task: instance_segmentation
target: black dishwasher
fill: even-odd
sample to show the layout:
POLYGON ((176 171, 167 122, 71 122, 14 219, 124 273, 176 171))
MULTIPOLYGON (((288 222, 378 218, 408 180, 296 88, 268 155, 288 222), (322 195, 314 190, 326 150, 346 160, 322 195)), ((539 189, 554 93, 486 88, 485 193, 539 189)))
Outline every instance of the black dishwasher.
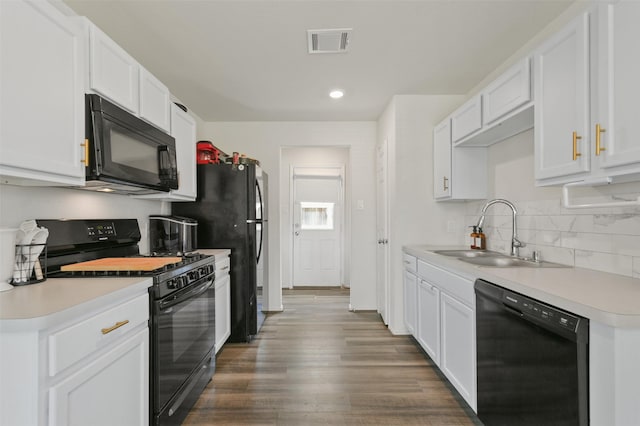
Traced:
POLYGON ((589 323, 587 319, 548 305, 482 280, 475 281, 476 302, 477 362, 477 415, 486 426, 589 425, 588 393, 588 353, 589 323))

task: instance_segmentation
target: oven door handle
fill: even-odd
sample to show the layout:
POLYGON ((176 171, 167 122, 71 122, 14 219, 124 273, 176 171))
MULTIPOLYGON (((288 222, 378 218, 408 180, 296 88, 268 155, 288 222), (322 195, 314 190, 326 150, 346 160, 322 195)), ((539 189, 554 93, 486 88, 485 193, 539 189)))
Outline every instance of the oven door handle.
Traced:
POLYGON ((214 280, 213 276, 208 279, 206 283, 201 285, 197 288, 184 293, 179 294, 165 299, 159 302, 159 307, 161 311, 163 311, 187 300, 201 295, 213 286, 214 280))

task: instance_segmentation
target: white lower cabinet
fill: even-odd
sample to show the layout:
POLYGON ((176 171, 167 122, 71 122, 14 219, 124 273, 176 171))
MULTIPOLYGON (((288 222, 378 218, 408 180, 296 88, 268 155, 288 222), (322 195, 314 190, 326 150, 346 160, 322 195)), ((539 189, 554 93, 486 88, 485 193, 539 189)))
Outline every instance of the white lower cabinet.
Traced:
POLYGON ((230 336, 231 319, 230 314, 231 314, 230 283, 230 261, 229 254, 221 256, 216 255, 215 290, 215 353, 217 354, 230 336))
POLYGON ((440 365, 440 301, 440 292, 438 288, 423 280, 419 280, 418 287, 418 310, 417 314, 418 320, 417 335, 417 339, 423 348, 436 364, 440 365))
POLYGON ((110 294, 49 316, 37 318, 20 327, 7 326, 0 324, 0 425, 42 426, 68 426, 101 425, 146 426, 149 422, 149 297, 146 286, 137 285, 136 291, 126 290, 124 295, 110 294))
POLYGON ((415 333, 417 317, 417 278, 415 274, 405 270, 403 283, 404 289, 404 315, 405 325, 408 331, 412 336, 415 333))
POLYGON ((146 425, 148 421, 149 388, 148 383, 149 336, 148 329, 144 328, 121 344, 115 347, 53 387, 49 390, 49 425, 96 425, 110 426, 115 425, 146 425))
POLYGON ((441 325, 441 357, 440 367, 443 372, 473 409, 476 410, 476 397, 475 392, 476 388, 475 313, 473 309, 442 292, 440 301, 441 325))
MULTIPOLYGON (((416 276, 406 264, 404 269, 405 308, 405 321, 410 332, 421 346, 475 412, 477 408, 475 303, 474 283, 472 279, 455 274, 426 262, 419 258, 417 262, 416 276), (411 301, 415 301, 415 316, 417 320, 413 329, 410 329, 410 313, 414 308, 411 301), (417 281, 412 294, 412 278, 417 281)), ((405 259, 410 255, 404 254, 405 259)))

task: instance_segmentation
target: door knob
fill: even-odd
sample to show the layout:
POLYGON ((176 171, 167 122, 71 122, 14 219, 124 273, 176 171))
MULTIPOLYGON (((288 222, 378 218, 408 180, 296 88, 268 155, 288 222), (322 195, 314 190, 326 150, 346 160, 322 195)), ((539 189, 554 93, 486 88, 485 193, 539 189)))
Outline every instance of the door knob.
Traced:
POLYGON ((294 232, 295 236, 299 236, 299 231, 296 231, 294 232))

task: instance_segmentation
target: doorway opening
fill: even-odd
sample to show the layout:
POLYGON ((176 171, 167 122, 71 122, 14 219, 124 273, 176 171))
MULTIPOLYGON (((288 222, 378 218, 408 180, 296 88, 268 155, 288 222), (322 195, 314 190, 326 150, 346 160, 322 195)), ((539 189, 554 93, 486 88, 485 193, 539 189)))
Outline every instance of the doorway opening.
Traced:
POLYGON ((348 183, 345 178, 349 155, 349 149, 340 147, 296 147, 294 148, 282 148, 282 157, 281 182, 288 182, 287 188, 282 190, 282 208, 286 203, 288 210, 283 208, 282 227, 283 261, 283 288, 305 290, 335 288, 348 290, 348 251, 347 240, 349 221, 347 205, 348 193, 348 183), (286 170, 289 176, 282 176, 286 170))

